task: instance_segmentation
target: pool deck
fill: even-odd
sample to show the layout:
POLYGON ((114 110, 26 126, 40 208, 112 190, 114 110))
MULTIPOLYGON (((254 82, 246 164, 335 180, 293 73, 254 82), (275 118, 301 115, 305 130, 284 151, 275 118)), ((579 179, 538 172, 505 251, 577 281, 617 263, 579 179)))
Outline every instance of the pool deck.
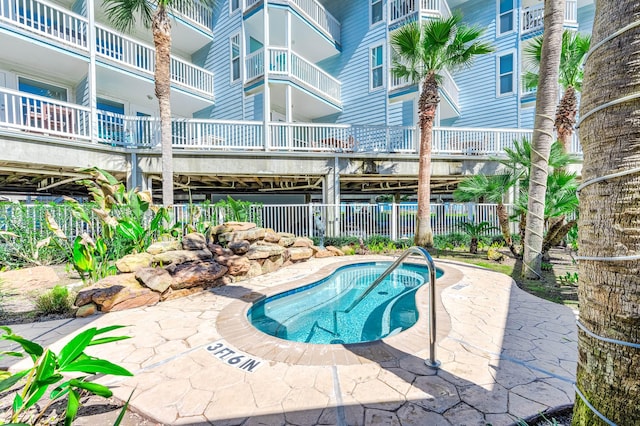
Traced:
MULTIPOLYGON (((90 353, 126 367, 136 375, 130 378, 106 377, 98 380, 112 387, 116 396, 125 401, 133 390, 132 409, 162 424, 276 425, 508 425, 551 407, 573 403, 577 348, 575 313, 569 308, 534 297, 518 289, 510 277, 471 265, 435 259, 437 266, 446 272, 436 285, 439 296, 436 357, 442 364, 437 371, 424 366, 428 355, 428 331, 425 313, 413 328, 379 342, 354 345, 313 345, 285 341, 263 334, 248 324, 245 314, 252 301, 327 275, 336 265, 355 261, 394 260, 384 256, 352 256, 310 260, 260 277, 153 306, 86 318, 19 325, 12 327, 17 333, 58 349, 81 328, 120 324, 130 326, 114 333, 133 336, 127 340, 90 348, 90 353)), ((420 311, 426 313, 428 289, 423 286, 416 295, 420 311)))

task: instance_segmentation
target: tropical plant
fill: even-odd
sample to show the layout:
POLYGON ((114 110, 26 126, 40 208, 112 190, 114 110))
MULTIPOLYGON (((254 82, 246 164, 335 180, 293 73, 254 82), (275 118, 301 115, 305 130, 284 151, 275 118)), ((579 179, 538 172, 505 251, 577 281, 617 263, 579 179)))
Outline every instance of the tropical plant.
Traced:
POLYGON ((554 123, 553 116, 556 104, 561 47, 565 8, 565 0, 544 0, 545 21, 539 73, 539 82, 536 103, 536 111, 533 136, 531 146, 531 155, 530 181, 528 191, 528 205, 526 219, 522 273, 523 277, 531 279, 539 279, 541 275, 541 269, 544 221, 545 196, 548 171, 548 161, 553 140, 552 134, 554 123))
POLYGON ((174 205, 173 182, 172 133, 170 94, 171 76, 170 64, 171 40, 171 23, 170 14, 178 5, 184 13, 199 4, 204 5, 212 5, 214 0, 102 0, 106 8, 105 12, 110 22, 117 29, 124 32, 130 32, 139 20, 147 29, 152 28, 155 51, 155 66, 154 77, 156 98, 158 99, 161 131, 162 169, 162 200, 165 207, 174 205))
POLYGON ((4 340, 20 345, 24 353, 15 351, 0 351, 0 356, 22 357, 27 354, 33 362, 32 367, 13 374, 0 371, 0 392, 4 392, 17 385, 22 387, 17 389, 14 397, 9 420, 11 424, 18 423, 23 424, 32 417, 30 411, 44 396, 50 387, 54 387, 49 395, 50 401, 35 414, 34 424, 38 423, 51 404, 66 397, 67 401, 64 425, 71 425, 81 404, 80 396, 82 391, 108 398, 112 396, 112 391, 106 386, 92 382, 95 374, 126 376, 133 376, 128 370, 106 360, 87 355, 84 350, 88 347, 126 339, 129 336, 101 337, 105 333, 121 328, 123 326, 112 326, 100 329, 91 328, 80 333, 62 348, 58 354, 16 334, 8 327, 0 327, 4 332, 0 337, 0 341, 4 340), (69 378, 69 374, 76 377, 69 378))
POLYGON ((483 34, 483 29, 462 24, 460 15, 455 14, 448 19, 431 19, 424 23, 410 22, 401 27, 391 35, 391 42, 393 62, 392 73, 397 77, 406 79, 421 86, 418 108, 420 133, 420 146, 418 180, 418 207, 414 244, 420 246, 433 246, 433 239, 430 218, 430 187, 432 132, 437 109, 440 101, 439 86, 442 81, 441 73, 448 69, 453 72, 471 65, 475 57, 492 52, 493 48, 489 43, 478 40, 483 34))
POLYGON ((640 155, 640 121, 636 119, 638 108, 639 78, 629 78, 640 74, 637 18, 640 14, 640 2, 622 0, 617 2, 596 1, 593 31, 594 48, 591 55, 586 59, 580 110, 580 134, 584 155, 580 196, 579 235, 579 281, 578 292, 580 309, 576 385, 581 394, 575 396, 573 425, 599 425, 604 423, 593 410, 598 410, 613 425, 637 424, 640 417, 640 367, 640 332, 638 268, 639 264, 640 243, 638 159, 640 155))
POLYGON ((518 176, 514 173, 487 176, 482 174, 469 177, 460 182, 453 194, 454 200, 463 202, 478 201, 482 200, 486 202, 497 203, 497 214, 502 235, 506 244, 515 256, 519 256, 514 246, 509 225, 509 214, 504 203, 504 198, 507 194, 510 188, 515 184, 518 176))
POLYGON ((477 224, 467 221, 462 222, 458 223, 458 227, 466 234, 470 237, 469 252, 473 254, 477 254, 478 250, 478 241, 480 237, 488 233, 488 231, 500 229, 493 226, 488 222, 484 221, 477 224))
POLYGON ((251 219, 251 207, 256 204, 248 201, 235 200, 231 196, 227 196, 227 200, 220 200, 214 204, 214 207, 224 210, 224 217, 225 221, 232 221, 245 222, 251 219))
MULTIPOLYGON (((559 72, 559 83, 564 92, 556 110, 554 125, 559 140, 564 152, 568 152, 568 148, 574 129, 578 107, 577 92, 581 92, 583 73, 583 61, 590 45, 591 36, 570 30, 565 30, 562 37, 559 72)), ((534 37, 524 50, 524 57, 528 59, 530 68, 537 70, 541 61, 543 36, 534 37)), ((533 89, 537 87, 539 82, 539 74, 535 71, 527 71, 522 78, 526 88, 533 89)))

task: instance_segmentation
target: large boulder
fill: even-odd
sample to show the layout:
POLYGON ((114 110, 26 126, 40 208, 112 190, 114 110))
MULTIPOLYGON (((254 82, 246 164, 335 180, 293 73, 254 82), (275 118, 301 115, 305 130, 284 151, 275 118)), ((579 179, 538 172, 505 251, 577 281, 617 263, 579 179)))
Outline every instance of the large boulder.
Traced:
POLYGON ((250 260, 244 256, 233 255, 231 256, 216 256, 216 262, 228 268, 227 274, 234 276, 238 275, 245 274, 249 271, 250 267, 250 260))
POLYGON ((195 251, 187 250, 179 250, 160 253, 153 256, 152 263, 158 265, 181 264, 181 263, 205 260, 210 260, 214 257, 209 250, 205 249, 206 250, 199 250, 195 251))
POLYGON ((261 270, 262 268, 262 273, 265 274, 276 271, 283 265, 284 261, 283 257, 281 256, 275 256, 272 258, 265 259, 262 265, 261 270))
POLYGON ((282 254, 285 250, 285 248, 277 244, 266 243, 264 242, 260 242, 252 245, 247 253, 246 252, 246 257, 251 260, 266 259, 273 256, 277 256, 282 254))
POLYGON ((345 256, 345 253, 341 250, 338 248, 334 246, 327 246, 326 249, 327 250, 333 253, 334 253, 335 256, 345 256))
POLYGON ((246 230, 229 232, 218 235, 218 240, 222 243, 226 243, 245 240, 251 242, 264 239, 266 232, 264 228, 253 228, 246 230))
POLYGON ((224 225, 227 228, 231 229, 232 232, 243 231, 245 231, 256 228, 258 226, 254 223, 250 222, 243 222, 231 221, 229 222, 225 222, 224 225))
POLYGON ((115 311, 156 304, 160 298, 159 294, 143 286, 138 282, 133 273, 125 273, 104 278, 91 286, 80 291, 76 298, 75 306, 83 306, 92 302, 96 304, 102 312, 106 312, 115 311))
POLYGON ((174 290, 199 286, 206 288, 212 286, 216 280, 227 273, 228 268, 214 261, 205 261, 203 262, 195 262, 183 263, 176 266, 172 273, 175 283, 170 287, 174 290))
POLYGON ((152 244, 146 249, 147 253, 154 255, 170 251, 173 251, 182 249, 181 243, 176 240, 170 240, 168 241, 160 241, 152 244))
POLYGON ((142 268, 149 267, 152 261, 153 255, 146 252, 142 252, 144 253, 132 254, 127 255, 120 259, 116 261, 116 266, 119 272, 124 273, 136 272, 138 270, 142 268))
POLYGON ((310 239, 305 237, 297 237, 294 242, 293 247, 311 247, 314 245, 313 240, 310 239))
POLYGON ((240 241, 234 241, 229 243, 228 245, 228 249, 230 249, 234 254, 239 255, 245 254, 249 251, 250 247, 250 242, 246 240, 242 240, 240 241))
POLYGON ((204 235, 197 233, 193 232, 188 234, 183 237, 182 244, 182 248, 185 250, 192 250, 194 251, 207 249, 207 244, 204 235))
POLYGON ((306 260, 313 256, 314 252, 310 247, 291 247, 287 249, 289 254, 289 260, 293 261, 297 261, 306 260))
POLYGON ((293 246, 296 241, 296 237, 294 236, 281 236, 278 242, 278 244, 286 248, 293 246))
POLYGON ((321 250, 316 251, 314 255, 314 257, 318 258, 322 258, 333 257, 337 255, 331 251, 327 250, 325 250, 319 249, 321 250))
POLYGON ((163 293, 170 287, 176 284, 175 280, 169 272, 162 268, 153 268, 149 267, 137 270, 135 276, 143 285, 159 293, 163 293))
POLYGON ((265 233, 264 240, 265 242, 274 243, 278 243, 281 237, 274 231, 272 229, 268 229, 265 233))
POLYGON ((211 251, 214 256, 230 256, 234 254, 234 252, 228 248, 222 247, 221 245, 217 244, 213 244, 209 243, 208 246, 209 251, 211 251))

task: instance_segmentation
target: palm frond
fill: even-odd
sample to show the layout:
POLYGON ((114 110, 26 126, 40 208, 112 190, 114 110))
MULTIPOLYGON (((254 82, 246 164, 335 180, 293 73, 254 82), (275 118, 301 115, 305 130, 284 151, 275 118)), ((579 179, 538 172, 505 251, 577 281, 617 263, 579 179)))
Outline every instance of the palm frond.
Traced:
POLYGON ((117 30, 124 32, 130 32, 137 24, 139 18, 141 22, 147 29, 151 24, 153 13, 153 4, 147 0, 103 0, 103 4, 105 8, 105 13, 108 19, 117 30))

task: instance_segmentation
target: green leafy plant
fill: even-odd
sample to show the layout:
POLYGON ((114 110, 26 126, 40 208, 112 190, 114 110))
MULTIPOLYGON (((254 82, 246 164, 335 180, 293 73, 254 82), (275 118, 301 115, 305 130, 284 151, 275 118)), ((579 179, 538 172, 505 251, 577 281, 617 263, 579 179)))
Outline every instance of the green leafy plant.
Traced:
POLYGON ((55 287, 38 296, 35 303, 35 307, 37 312, 42 315, 55 314, 64 314, 71 311, 73 303, 73 298, 69 291, 66 287, 56 286, 55 287))
POLYGON ((553 267, 554 266, 550 263, 546 262, 541 262, 541 269, 544 271, 551 271, 553 267))
MULTIPOLYGON (((227 200, 221 200, 214 204, 215 208, 224 209, 225 221, 232 221, 245 222, 251 220, 251 207, 255 204, 248 201, 234 200, 231 196, 227 196, 227 200)), ((260 224, 256 223, 259 227, 260 224)))
POLYGON ((493 226, 488 222, 484 221, 477 224, 468 221, 458 222, 458 227, 466 234, 470 237, 469 252, 473 254, 476 254, 478 250, 478 239, 489 231, 494 230, 498 230, 498 227, 493 226))
POLYGON ((560 276, 559 279, 563 285, 578 285, 579 279, 578 273, 576 272, 570 273, 572 272, 567 272, 564 276, 560 276))
MULTIPOLYGON (((81 404, 80 399, 81 392, 86 392, 108 398, 112 396, 112 391, 106 386, 91 382, 92 375, 97 374, 133 376, 128 370, 106 360, 87 355, 84 351, 88 347, 126 339, 129 336, 101 337, 105 333, 121 328, 123 326, 113 326, 100 329, 91 328, 80 333, 64 346, 58 354, 16 334, 8 327, 0 327, 3 332, 0 339, 20 344, 25 354, 31 357, 34 366, 11 375, 6 372, 0 378, 0 393, 17 386, 10 414, 10 423, 25 422, 30 416, 29 412, 44 396, 51 387, 50 402, 40 409, 35 418, 34 424, 38 422, 51 404, 66 397, 67 401, 64 425, 71 425, 81 404)), ((3 351, 0 355, 22 357, 24 353, 13 351, 3 351)))

